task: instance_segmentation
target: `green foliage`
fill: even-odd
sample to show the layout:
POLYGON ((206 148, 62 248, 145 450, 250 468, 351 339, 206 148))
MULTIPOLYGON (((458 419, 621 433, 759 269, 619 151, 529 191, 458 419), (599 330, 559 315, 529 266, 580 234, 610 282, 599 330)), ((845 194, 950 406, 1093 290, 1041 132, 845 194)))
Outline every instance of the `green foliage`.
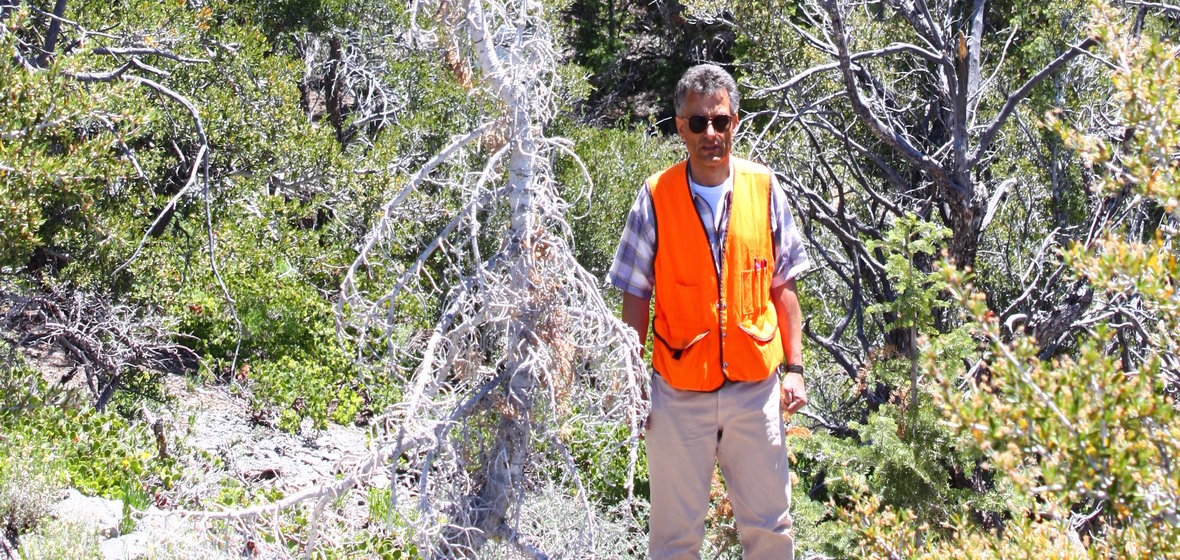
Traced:
MULTIPOLYGON (((447 142, 455 129, 468 128, 486 100, 474 98, 434 60, 422 53, 393 52, 391 44, 374 42, 390 53, 377 80, 407 102, 409 109, 397 113, 398 126, 362 131, 366 141, 342 147, 328 122, 311 122, 302 100, 304 62, 285 41, 297 32, 319 33, 380 15, 402 17, 400 2, 289 1, 212 2, 202 5, 123 0, 71 4, 71 18, 86 26, 208 62, 182 63, 163 57, 143 58, 169 74, 151 77, 190 101, 197 109, 211 148, 209 184, 200 179, 148 239, 143 252, 112 282, 113 271, 128 259, 149 224, 189 178, 198 140, 195 125, 182 105, 129 82, 81 84, 61 71, 106 71, 114 61, 90 51, 110 41, 94 34, 45 71, 26 70, 6 55, 1 80, 12 102, 0 106, 0 237, 0 268, 13 271, 33 270, 47 260, 62 268, 56 275, 79 286, 98 286, 180 317, 185 344, 192 344, 212 378, 237 378, 252 385, 258 407, 283 409, 282 425, 290 429, 309 416, 318 427, 328 420, 349 423, 361 408, 378 409, 397 397, 387 386, 365 387, 336 340, 332 297, 361 237, 386 197, 405 179, 387 171, 411 167, 447 142), (209 263, 207 226, 218 243, 215 257, 243 327, 238 371, 229 371, 240 336, 209 263), (214 215, 208 227, 201 192, 207 185, 214 215)), ((425 300, 406 312, 406 327, 415 328, 434 311, 435 301, 425 300)), ((405 245, 408 251, 432 224, 406 224, 405 245)), ((23 17, 9 20, 39 33, 47 22, 23 17)), ((16 48, 16 33, 0 35, 6 53, 16 48)), ((373 290, 396 278, 374 278, 373 290)), ((144 378, 141 388, 149 393, 153 380, 144 378)), ((423 204, 449 204, 426 196, 423 204)))
POLYGON ((12 403, 0 412, 0 431, 14 449, 27 449, 33 456, 52 457, 64 466, 64 483, 74 487, 85 493, 123 500, 126 489, 169 489, 180 476, 180 469, 174 458, 158 458, 154 435, 142 424, 132 423, 111 411, 97 412, 84 403, 78 394, 51 389, 39 374, 19 368, 7 368, 0 372, 0 385, 12 403))
POLYGON ((239 21, 248 21, 260 25, 274 42, 285 36, 293 36, 296 31, 304 31, 312 33, 323 33, 335 27, 344 27, 357 24, 358 11, 367 8, 371 9, 381 2, 368 2, 369 6, 357 6, 358 2, 346 0, 248 0, 235 2, 217 2, 218 8, 230 10, 233 17, 239 21))
MULTIPOLYGON (((980 478, 979 464, 982 454, 967 439, 947 428, 938 410, 926 404, 915 414, 905 407, 891 404, 883 406, 862 424, 854 423, 849 426, 856 434, 852 437, 837 437, 817 432, 807 438, 792 438, 799 482, 796 493, 797 507, 812 514, 796 520, 796 525, 817 538, 806 543, 807 548, 836 557, 851 557, 855 536, 848 525, 831 523, 816 513, 855 502, 862 493, 872 488, 874 500, 889 507, 909 512, 918 523, 938 528, 941 521, 969 505, 983 516, 1001 512, 1010 495, 1004 487, 992 487, 980 478)), ((903 370, 909 367, 904 360, 892 360, 894 369, 903 370)), ((937 532, 925 538, 939 538, 937 532)))
MULTIPOLYGON (((582 482, 591 502, 609 507, 625 502, 628 496, 625 482, 629 460, 627 440, 627 428, 623 426, 590 425, 572 419, 561 431, 561 440, 568 450, 574 464, 583 477, 582 482)), ((634 482, 634 495, 645 500, 650 498, 650 488, 645 451, 641 448, 636 466, 634 482)), ((559 478, 563 473, 551 473, 550 477, 559 478)))
POLYGON ((274 487, 255 488, 243 485, 241 481, 232 478, 225 480, 221 487, 216 502, 228 506, 237 506, 241 507, 277 501, 283 497, 282 491, 274 487))
POLYGON ((84 527, 54 521, 45 524, 33 533, 25 536, 20 542, 19 557, 25 560, 91 560, 102 557, 100 550, 100 538, 93 532, 84 527))
POLYGON ((121 484, 119 493, 123 507, 119 530, 121 535, 132 532, 135 527, 134 513, 146 511, 152 504, 152 496, 148 488, 138 481, 125 481, 121 484))
POLYGON ((370 487, 367 491, 367 496, 366 503, 368 507, 369 524, 387 524, 392 520, 391 511, 391 501, 392 493, 389 487, 382 488, 370 487))
POLYGON ((648 124, 654 128, 658 126, 665 134, 675 132, 672 120, 674 87, 684 71, 694 62, 708 60, 724 63, 728 61, 732 35, 729 29, 720 24, 686 20, 681 3, 666 4, 617 0, 557 0, 554 4, 562 10, 561 18, 554 18, 554 26, 562 29, 564 41, 570 48, 569 63, 585 74, 585 81, 590 87, 584 103, 574 104, 584 121, 628 126, 648 124))
MULTIPOLYGON (((1175 524, 1178 478, 1171 466, 1180 437, 1174 392, 1176 378, 1169 360, 1180 352, 1175 337, 1180 321, 1173 283, 1180 277, 1172 228, 1160 227, 1151 241, 1142 242, 1134 232, 1113 228, 1105 238, 1071 247, 1063 256, 1070 275, 1090 282, 1100 303, 1134 298, 1141 317, 1116 313, 1098 318, 1071 343, 1075 349, 1068 356, 1044 357, 1036 340, 1028 332, 1005 336, 984 295, 968 285, 970 278, 948 267, 947 277, 952 293, 965 307, 974 337, 982 343, 985 367, 980 374, 963 380, 932 355, 927 355, 923 368, 942 382, 933 397, 955 437, 970 437, 985 459, 990 478, 1010 487, 1017 499, 1006 505, 1004 532, 995 534, 961 516, 951 521, 946 539, 924 541, 920 535, 925 529, 910 509, 889 507, 866 490, 845 512, 845 520, 857 529, 857 555, 876 558, 893 557, 936 558, 1040 556, 1067 558, 1176 558, 1180 536, 1175 524), (1147 352, 1138 359, 1111 341, 1122 320, 1154 322, 1156 329, 1141 329, 1136 336, 1147 352)), ((1176 148, 1180 132, 1180 80, 1173 48, 1151 36, 1133 39, 1119 12, 1099 3, 1094 11, 1095 33, 1113 67, 1114 98, 1121 103, 1121 124, 1134 133, 1119 144, 1077 133, 1050 117, 1050 123, 1087 163, 1101 168, 1103 192, 1131 191, 1159 205, 1168 220, 1175 220, 1180 189, 1176 148)))
POLYGON ((0 457, 0 538, 10 535, 19 535, 34 527, 50 513, 56 493, 64 484, 64 467, 58 457, 48 450, 38 446, 24 445, 14 441, 8 441, 8 436, 0 435, 0 448, 4 449, 0 457))
POLYGON ((940 523, 968 506, 977 515, 989 519, 1002 514, 1011 494, 1006 487, 993 485, 980 468, 983 456, 970 441, 947 426, 937 408, 931 406, 929 381, 920 375, 915 361, 920 351, 936 358, 948 372, 965 370, 957 365, 975 353, 976 345, 965 328, 941 332, 935 327, 935 313, 949 305, 944 296, 947 285, 943 273, 925 271, 950 233, 946 228, 909 215, 895 221, 882 240, 865 242, 868 249, 880 259, 895 291, 893 300, 870 307, 870 312, 883 315, 889 328, 908 333, 913 355, 901 355, 892 346, 878 350, 863 368, 857 387, 862 394, 882 388, 888 390, 888 402, 870 408, 861 419, 850 422, 846 428, 852 433, 834 435, 821 432, 806 438, 793 438, 801 496, 797 501, 802 513, 795 525, 814 538, 804 546, 834 557, 855 557, 859 540, 854 523, 831 523, 826 512, 871 498, 879 506, 905 512, 922 529, 915 532, 923 539, 940 539, 948 535, 940 523), (910 384, 908 399, 903 387, 910 384))
POLYGON ((677 139, 654 137, 639 129, 596 128, 567 125, 573 128, 567 132, 558 127, 558 133, 562 133, 575 143, 574 150, 589 174, 589 185, 581 167, 571 160, 560 160, 556 167, 558 179, 563 186, 563 197, 573 203, 568 219, 573 227, 575 256, 580 264, 598 278, 604 278, 611 264, 625 220, 640 188, 649 175, 683 158, 682 145, 677 139))
POLYGON ((356 537, 343 545, 323 552, 323 558, 334 560, 342 560, 358 558, 372 558, 382 560, 409 560, 421 557, 416 546, 412 544, 407 546, 391 537, 373 533, 368 531, 360 531, 356 537))
POLYGON ((622 35, 634 22, 636 18, 622 0, 573 0, 568 9, 571 15, 572 33, 571 45, 576 53, 575 61, 594 72, 600 72, 624 50, 626 43, 622 35))
POLYGON ((284 356, 276 360, 260 362, 252 371, 256 383, 254 395, 260 406, 273 406, 279 410, 278 426, 289 431, 297 431, 302 418, 310 418, 317 429, 326 429, 328 420, 338 424, 350 424, 357 413, 366 403, 360 392, 359 381, 353 365, 342 359, 336 360, 335 364, 319 365, 313 359, 284 356))
POLYGON ((18 34, 28 23, 27 11, 18 11, 7 22, 15 31, 0 35, 0 90, 5 92, 0 108, 0 269, 19 270, 30 263, 35 251, 48 249, 60 259, 80 259, 95 251, 114 225, 94 210, 106 207, 133 181, 134 169, 122 156, 125 144, 139 140, 158 116, 142 104, 142 95, 129 84, 83 84, 62 74, 79 68, 81 57, 65 56, 55 59, 53 65, 43 71, 28 71, 13 58, 18 34))
POLYGON ((894 318, 890 324, 890 328, 907 328, 914 327, 926 332, 933 327, 935 310, 947 307, 947 302, 940 297, 946 282, 939 282, 937 277, 918 268, 922 262, 929 262, 941 249, 943 242, 951 237, 951 231, 943 226, 922 220, 911 213, 904 217, 897 219, 882 241, 870 240, 864 243, 868 251, 879 251, 885 255, 884 269, 898 295, 892 301, 871 305, 870 312, 883 313, 894 318))

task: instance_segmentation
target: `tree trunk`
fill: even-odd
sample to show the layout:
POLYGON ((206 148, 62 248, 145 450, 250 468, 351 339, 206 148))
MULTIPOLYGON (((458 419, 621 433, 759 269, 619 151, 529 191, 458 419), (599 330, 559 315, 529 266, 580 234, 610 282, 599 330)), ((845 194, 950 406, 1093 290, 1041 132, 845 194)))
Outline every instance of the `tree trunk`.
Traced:
POLYGON ((37 60, 37 66, 44 68, 48 63, 48 59, 55 49, 57 38, 60 33, 60 25, 66 6, 67 0, 56 0, 53 12, 53 18, 50 23, 42 51, 37 60))
POLYGON ((329 41, 329 50, 328 71, 325 79, 326 95, 326 108, 329 115, 329 120, 336 131, 338 140, 343 140, 343 120, 342 109, 343 101, 342 97, 343 81, 341 74, 343 59, 342 45, 338 35, 333 35, 329 41))

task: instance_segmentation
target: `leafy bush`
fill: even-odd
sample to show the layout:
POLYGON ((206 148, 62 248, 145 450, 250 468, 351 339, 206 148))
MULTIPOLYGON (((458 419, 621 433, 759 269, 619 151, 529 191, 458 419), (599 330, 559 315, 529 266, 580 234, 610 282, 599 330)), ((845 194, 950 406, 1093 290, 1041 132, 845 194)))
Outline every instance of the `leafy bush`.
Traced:
POLYGON ((125 488, 169 489, 180 476, 180 469, 173 457, 158 458, 155 437, 143 424, 130 422, 114 412, 96 412, 77 393, 51 388, 37 373, 19 367, 0 370, 0 387, 12 403, 0 412, 0 433, 17 448, 29 449, 32 456, 50 457, 61 466, 63 483, 88 494, 117 499, 125 498, 125 488))
POLYGON ((258 407, 274 407, 279 411, 278 424, 280 428, 290 431, 297 431, 303 418, 310 418, 317 429, 325 429, 328 420, 338 424, 350 424, 366 403, 361 391, 359 379, 355 374, 355 367, 338 356, 329 364, 321 364, 312 359, 287 356, 260 363, 250 371, 255 380, 254 396, 258 407))
POLYGON ((16 52, 18 36, 29 25, 28 12, 18 10, 7 23, 14 31, 0 34, 0 90, 6 93, 0 109, 0 193, 0 269, 17 270, 80 260, 103 248, 101 241, 115 226, 101 210, 118 204, 129 182, 134 182, 134 167, 122 158, 123 146, 140 140, 154 117, 142 100, 142 95, 129 83, 85 85, 63 74, 67 71, 77 71, 80 57, 62 56, 46 71, 28 71, 10 54, 16 52))
POLYGON ((882 507, 905 511, 915 523, 935 526, 970 503, 979 516, 998 516, 1010 494, 1005 486, 995 486, 981 475, 982 455, 969 440, 948 427, 929 395, 930 380, 919 366, 922 352, 935 357, 947 372, 963 370, 958 365, 976 352, 976 345, 966 328, 942 332, 935 327, 938 311, 949 306, 944 297, 948 284, 942 271, 923 270, 921 264, 932 262, 939 241, 949 236, 946 229, 910 215, 895 220, 882 239, 865 244, 884 261, 884 272, 896 287, 893 300, 868 308, 908 351, 888 344, 877 350, 863 367, 855 384, 845 389, 855 397, 868 396, 871 403, 836 433, 820 430, 808 437, 792 438, 798 478, 795 527, 810 540, 800 540, 801 546, 836 557, 855 557, 856 533, 850 525, 833 522, 832 510, 870 495, 882 507))
MULTIPOLYGON (((588 425, 575 420, 568 423, 560 435, 577 469, 584 476, 583 481, 590 501, 609 508, 619 505, 627 499, 627 490, 624 484, 629 462, 627 440, 627 428, 623 426, 588 425)), ((645 451, 641 445, 635 469, 634 495, 645 501, 650 500, 650 488, 645 451)), ((562 478, 565 472, 551 473, 551 478, 562 478)))

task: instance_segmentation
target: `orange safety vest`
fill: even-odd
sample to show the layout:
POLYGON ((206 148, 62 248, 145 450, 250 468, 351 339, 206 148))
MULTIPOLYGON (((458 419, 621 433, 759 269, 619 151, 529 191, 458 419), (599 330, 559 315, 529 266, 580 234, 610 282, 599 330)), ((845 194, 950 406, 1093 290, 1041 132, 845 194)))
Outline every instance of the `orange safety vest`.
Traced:
POLYGON ((767 378, 782 362, 784 355, 775 308, 769 295, 774 268, 773 242, 769 224, 770 172, 766 167, 730 156, 734 172, 727 238, 723 241, 721 271, 718 276, 705 230, 693 202, 687 176, 687 162, 682 162, 650 177, 647 182, 652 196, 657 226, 657 250, 655 258, 655 303, 653 368, 675 389, 709 392, 721 386, 726 378, 733 381, 759 381, 767 378))

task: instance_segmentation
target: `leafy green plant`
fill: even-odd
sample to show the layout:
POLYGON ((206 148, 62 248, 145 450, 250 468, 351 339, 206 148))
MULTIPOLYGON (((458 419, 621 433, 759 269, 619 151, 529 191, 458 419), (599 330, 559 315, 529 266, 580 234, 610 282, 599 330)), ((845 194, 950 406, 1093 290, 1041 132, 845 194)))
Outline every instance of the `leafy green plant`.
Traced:
POLYGON ((882 241, 870 240, 865 243, 867 250, 885 255, 884 271, 897 295, 893 299, 870 306, 870 312, 883 314, 888 321, 889 328, 905 330, 907 334, 910 361, 910 407, 916 409, 919 397, 918 360, 919 334, 938 333, 934 328, 935 311, 948 305, 940 296, 947 286, 938 276, 919 268, 924 264, 929 264, 945 240, 952 236, 948 228, 922 220, 912 214, 897 219, 882 241))
MULTIPOLYGON (((133 84, 122 82, 86 85, 65 75, 66 71, 77 71, 81 57, 69 56, 58 57, 46 71, 28 71, 13 56, 6 54, 0 62, 0 89, 6 93, 0 109, 0 187, 0 267, 18 270, 28 266, 34 269, 54 262, 57 266, 103 251, 100 240, 118 225, 98 209, 109 209, 123 197, 111 196, 107 190, 135 182, 133 166, 121 157, 124 144, 141 139, 155 117, 133 84)), ((18 9, 6 23, 13 31, 0 34, 0 51, 14 53, 19 36, 30 24, 28 11, 18 9)))
POLYGON ((283 493, 280 489, 272 487, 255 488, 244 484, 237 479, 229 478, 222 483, 217 500, 220 504, 228 506, 247 506, 256 504, 276 501, 283 497, 283 493))
MULTIPOLYGON (((591 501, 608 507, 618 505, 626 500, 628 493, 624 483, 629 461, 626 444, 627 430, 625 426, 586 425, 575 420, 568 423, 561 431, 560 436, 579 472, 583 473, 583 483, 591 501)), ((650 496, 650 486, 647 470, 646 455, 641 446, 634 481, 634 495, 646 501, 650 496)), ((561 478, 564 473, 551 473, 552 478, 561 478)))
POLYGON ((391 496, 391 489, 388 487, 384 488, 370 487, 367 490, 367 496, 366 503, 368 507, 369 524, 378 525, 388 524, 391 520, 390 504, 391 496))
POLYGON ((134 530, 135 526, 134 513, 145 511, 152 503, 152 497, 144 485, 136 482, 124 481, 120 486, 120 494, 123 507, 119 530, 121 534, 127 534, 134 530))
POLYGON ((946 426, 938 409, 932 406, 931 377, 922 375, 921 355, 935 356, 947 371, 963 371, 962 363, 976 353, 976 343, 965 327, 940 331, 936 315, 951 306, 945 295, 948 285, 943 272, 936 268, 936 255, 950 231, 909 214, 895 221, 882 239, 865 243, 883 264, 894 298, 870 308, 905 351, 890 345, 877 349, 862 367, 854 390, 878 400, 836 434, 823 431, 792 439, 796 464, 793 470, 799 477, 796 528, 813 539, 806 547, 836 557, 856 557, 857 535, 852 524, 831 521, 844 505, 870 497, 881 507, 905 511, 921 529, 918 538, 939 539, 940 523, 970 503, 979 516, 1001 516, 1010 491, 981 477, 982 454, 972 446, 972 441, 946 426))
POLYGON ((943 226, 923 220, 911 213, 895 221, 882 240, 871 240, 866 242, 866 248, 871 251, 879 251, 885 255, 884 269, 897 295, 892 301, 872 305, 870 311, 891 317, 890 326, 894 328, 912 328, 927 331, 933 327, 935 311, 948 307, 948 302, 940 297, 946 285, 928 270, 921 269, 923 263, 929 265, 941 249, 944 241, 950 238, 950 230, 943 226))
POLYGON ((13 401, 21 404, 0 411, 0 428, 5 438, 30 448, 53 449, 55 458, 62 463, 63 482, 85 493, 118 499, 123 497, 125 487, 169 489, 180 477, 180 468, 173 457, 159 458, 154 437, 143 424, 130 422, 112 411, 98 412, 91 408, 76 393, 55 391, 36 373, 19 367, 0 372, 0 385, 8 395, 18 395, 13 401))
POLYGON ((406 545, 391 537, 364 531, 355 539, 346 544, 335 549, 330 549, 323 552, 323 558, 335 560, 343 560, 355 558, 374 558, 382 560, 409 560, 421 557, 416 546, 412 544, 406 545))

